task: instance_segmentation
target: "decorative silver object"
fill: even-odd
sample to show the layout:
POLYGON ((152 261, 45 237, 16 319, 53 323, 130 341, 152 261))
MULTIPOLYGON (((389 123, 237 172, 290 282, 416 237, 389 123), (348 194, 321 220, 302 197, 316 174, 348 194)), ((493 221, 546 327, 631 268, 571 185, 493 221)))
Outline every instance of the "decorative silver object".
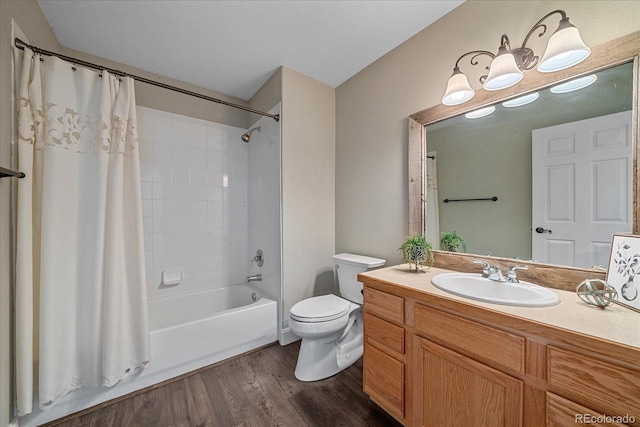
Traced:
POLYGON ((611 304, 616 300, 618 295, 616 289, 609 285, 605 281, 598 279, 586 279, 577 286, 576 292, 580 299, 585 302, 585 303, 603 308, 611 304))

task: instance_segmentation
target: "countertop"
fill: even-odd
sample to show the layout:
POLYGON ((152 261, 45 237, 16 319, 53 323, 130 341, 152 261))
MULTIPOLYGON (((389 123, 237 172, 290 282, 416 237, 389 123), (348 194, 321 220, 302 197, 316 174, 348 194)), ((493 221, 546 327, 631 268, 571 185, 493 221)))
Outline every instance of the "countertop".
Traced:
POLYGON ((588 305, 580 300, 578 296, 573 292, 548 288, 560 296, 560 304, 548 307, 519 307, 487 303, 458 296, 439 289, 431 284, 431 278, 436 274, 452 272, 451 270, 433 267, 425 273, 410 272, 407 264, 403 264, 374 270, 359 274, 359 277, 367 277, 398 287, 399 292, 403 289, 413 292, 417 292, 440 299, 455 301, 467 305, 483 308, 490 311, 534 322, 539 324, 574 332, 619 344, 640 350, 640 314, 624 307, 614 304, 604 309, 588 305))

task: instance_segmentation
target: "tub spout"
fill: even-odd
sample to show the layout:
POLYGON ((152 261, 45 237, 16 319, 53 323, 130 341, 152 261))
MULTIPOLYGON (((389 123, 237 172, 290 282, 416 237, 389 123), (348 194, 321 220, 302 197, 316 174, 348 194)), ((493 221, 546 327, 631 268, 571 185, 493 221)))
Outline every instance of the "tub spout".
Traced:
POLYGON ((262 275, 263 274, 259 273, 258 274, 250 276, 247 277, 247 282, 258 281, 262 281, 262 275))

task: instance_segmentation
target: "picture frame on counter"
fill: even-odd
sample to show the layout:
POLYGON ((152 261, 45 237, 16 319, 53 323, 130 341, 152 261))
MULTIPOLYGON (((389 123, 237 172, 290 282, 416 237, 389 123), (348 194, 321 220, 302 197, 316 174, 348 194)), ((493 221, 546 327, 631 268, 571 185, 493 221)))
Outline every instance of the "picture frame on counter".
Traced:
POLYGON ((609 262, 606 278, 608 284, 616 289, 618 296, 616 303, 629 308, 640 313, 640 235, 617 233, 613 235, 609 262))

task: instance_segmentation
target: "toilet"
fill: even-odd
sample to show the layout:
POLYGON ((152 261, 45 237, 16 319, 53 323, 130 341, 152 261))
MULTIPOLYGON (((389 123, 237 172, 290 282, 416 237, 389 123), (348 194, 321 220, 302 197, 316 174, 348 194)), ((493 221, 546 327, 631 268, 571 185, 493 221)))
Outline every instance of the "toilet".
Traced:
POLYGON ((299 302, 290 309, 289 325, 292 332, 302 340, 295 373, 297 379, 303 381, 317 381, 334 375, 357 361, 363 355, 363 330, 361 306, 363 302, 362 283, 357 281, 357 275, 370 269, 383 266, 386 260, 360 255, 341 253, 333 256, 336 266, 341 297, 331 294, 309 298, 299 302))

